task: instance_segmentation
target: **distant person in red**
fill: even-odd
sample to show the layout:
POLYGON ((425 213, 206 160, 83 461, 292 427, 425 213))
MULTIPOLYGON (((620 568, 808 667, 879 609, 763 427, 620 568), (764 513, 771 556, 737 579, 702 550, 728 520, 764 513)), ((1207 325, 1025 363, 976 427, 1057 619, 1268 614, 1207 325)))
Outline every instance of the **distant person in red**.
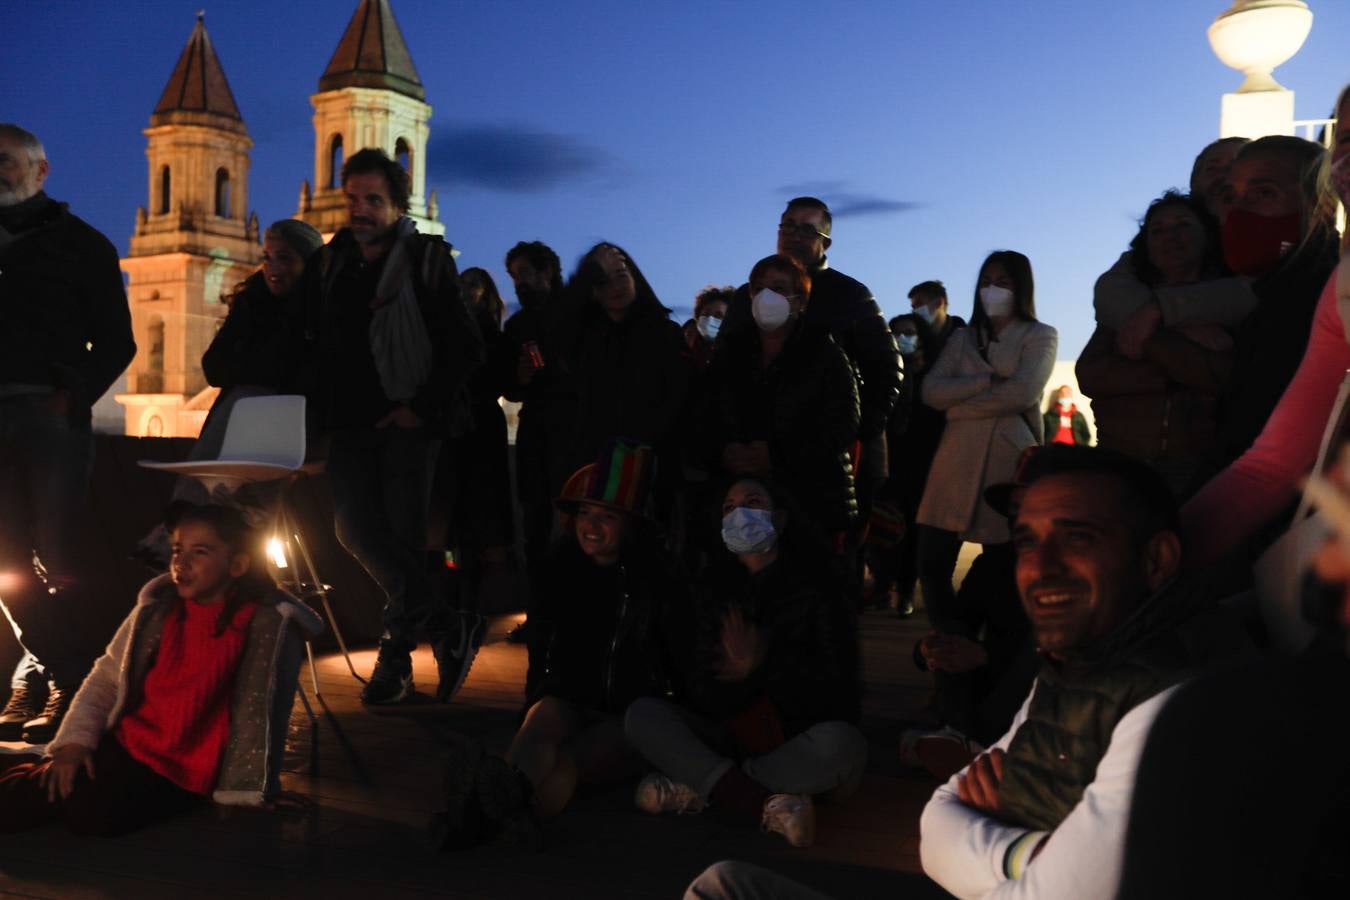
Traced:
POLYGON ((78 834, 119 835, 186 811, 210 799, 225 805, 263 805, 277 795, 288 721, 299 668, 303 636, 319 634, 323 624, 316 614, 278 590, 261 567, 259 540, 235 509, 210 505, 181 510, 172 524, 171 571, 150 581, 76 695, 64 722, 41 760, 32 755, 0 756, 0 833, 61 821, 78 834))
POLYGON ((1073 391, 1070 385, 1062 385, 1055 392, 1044 413, 1044 433, 1047 444, 1058 443, 1081 446, 1091 445, 1092 435, 1085 417, 1075 405, 1073 391))

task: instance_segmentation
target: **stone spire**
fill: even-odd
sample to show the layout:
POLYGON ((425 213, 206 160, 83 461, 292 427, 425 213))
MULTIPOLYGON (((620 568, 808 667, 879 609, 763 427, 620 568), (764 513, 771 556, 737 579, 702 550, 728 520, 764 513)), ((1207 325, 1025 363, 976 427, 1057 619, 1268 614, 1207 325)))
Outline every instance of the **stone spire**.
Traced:
POLYGON ((243 121, 220 62, 204 26, 204 13, 199 12, 196 24, 151 117, 152 126, 179 123, 205 124, 240 132, 244 131, 243 121))
POLYGON ((361 0, 318 85, 321 93, 348 87, 382 88, 392 90, 420 101, 425 100, 425 92, 405 42, 387 0, 361 0))

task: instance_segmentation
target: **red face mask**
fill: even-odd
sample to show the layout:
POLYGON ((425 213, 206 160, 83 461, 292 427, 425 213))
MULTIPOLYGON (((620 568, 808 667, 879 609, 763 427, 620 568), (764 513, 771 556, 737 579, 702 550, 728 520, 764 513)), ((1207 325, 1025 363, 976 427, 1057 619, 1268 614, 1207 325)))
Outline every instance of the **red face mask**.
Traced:
POLYGON ((1250 277, 1258 277, 1272 271, 1280 262, 1284 255, 1298 243, 1301 215, 1297 213, 1280 216, 1267 216, 1235 207, 1229 211, 1221 229, 1221 240, 1225 261, 1231 270, 1238 274, 1250 277))

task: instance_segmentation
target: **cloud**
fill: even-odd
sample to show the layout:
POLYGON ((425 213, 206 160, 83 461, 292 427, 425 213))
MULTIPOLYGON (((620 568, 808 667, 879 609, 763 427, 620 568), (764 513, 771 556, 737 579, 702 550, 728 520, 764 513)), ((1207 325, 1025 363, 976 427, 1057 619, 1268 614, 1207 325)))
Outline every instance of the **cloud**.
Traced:
POLYGON ((791 184, 780 187, 777 192, 788 198, 799 196, 815 196, 824 200, 830 207, 832 218, 836 219, 854 216, 894 214, 920 208, 924 205, 914 201, 898 200, 883 196, 849 191, 846 182, 836 180, 791 184))
POLYGON ((593 180, 607 173, 612 163, 605 153, 572 137, 510 124, 470 124, 439 130, 428 146, 429 172, 433 179, 447 179, 492 190, 520 193, 544 192, 578 180, 593 180))

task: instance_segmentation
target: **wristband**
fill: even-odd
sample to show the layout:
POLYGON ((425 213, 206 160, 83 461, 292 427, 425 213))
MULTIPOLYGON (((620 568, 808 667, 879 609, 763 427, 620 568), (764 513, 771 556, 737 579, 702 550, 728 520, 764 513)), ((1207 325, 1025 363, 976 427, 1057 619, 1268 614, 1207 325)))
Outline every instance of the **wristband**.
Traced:
POLYGON ((1003 863, 1003 871, 1006 878, 1013 880, 1020 878, 1024 873, 1035 851, 1043 839, 1047 837, 1049 833, 1044 831, 1028 831, 1011 843, 1006 850, 1003 863))

